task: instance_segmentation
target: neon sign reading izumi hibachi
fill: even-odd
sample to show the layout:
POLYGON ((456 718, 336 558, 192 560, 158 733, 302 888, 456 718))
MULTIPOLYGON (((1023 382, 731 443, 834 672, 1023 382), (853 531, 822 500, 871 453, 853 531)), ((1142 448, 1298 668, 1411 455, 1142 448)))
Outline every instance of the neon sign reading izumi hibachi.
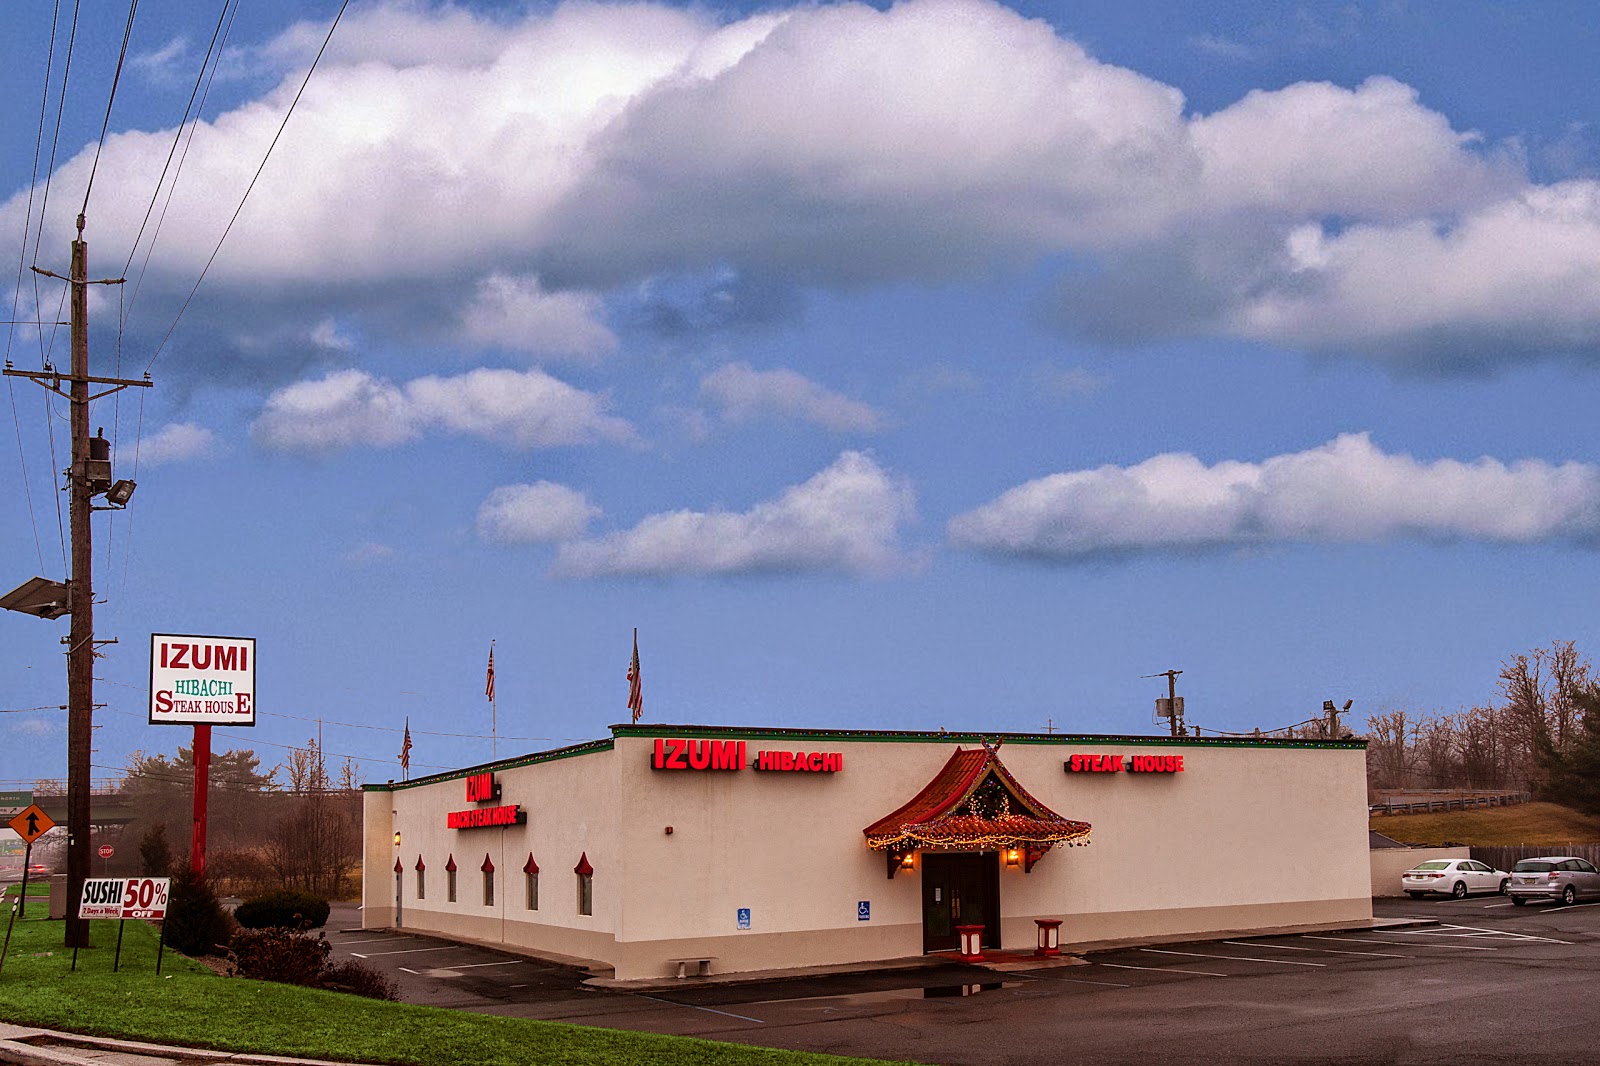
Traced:
POLYGON ((842 770, 842 752, 764 751, 749 754, 746 741, 691 740, 680 738, 657 738, 654 743, 651 766, 658 770, 718 771, 752 769, 766 771, 832 773, 842 770))

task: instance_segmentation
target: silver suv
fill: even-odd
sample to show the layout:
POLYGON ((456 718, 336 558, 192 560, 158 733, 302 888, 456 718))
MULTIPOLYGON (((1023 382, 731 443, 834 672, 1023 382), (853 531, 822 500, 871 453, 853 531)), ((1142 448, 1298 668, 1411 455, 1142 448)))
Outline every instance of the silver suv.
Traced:
POLYGON ((1548 899, 1571 905, 1581 898, 1600 897, 1600 871, 1586 859, 1568 856, 1550 856, 1525 859, 1516 863, 1511 872, 1510 881, 1506 891, 1514 905, 1522 907, 1531 899, 1548 899))

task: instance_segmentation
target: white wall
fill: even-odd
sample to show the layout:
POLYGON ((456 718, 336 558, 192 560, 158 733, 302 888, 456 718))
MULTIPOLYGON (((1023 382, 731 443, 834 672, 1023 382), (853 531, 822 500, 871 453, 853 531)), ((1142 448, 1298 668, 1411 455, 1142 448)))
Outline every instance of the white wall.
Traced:
POLYGON ((1419 863, 1433 859, 1461 859, 1470 858, 1470 849, 1466 847, 1445 848, 1376 848, 1370 850, 1371 894, 1375 897, 1395 897, 1405 895, 1401 885, 1401 875, 1419 863))

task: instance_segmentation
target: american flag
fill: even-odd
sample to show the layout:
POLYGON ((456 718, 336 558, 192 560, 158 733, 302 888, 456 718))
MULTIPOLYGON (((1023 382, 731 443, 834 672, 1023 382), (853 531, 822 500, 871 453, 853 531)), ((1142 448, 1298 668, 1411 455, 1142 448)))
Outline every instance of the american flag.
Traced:
POLYGON ((632 657, 627 676, 630 683, 630 693, 628 705, 632 713, 632 721, 637 723, 642 714, 642 679, 637 642, 637 630, 635 627, 632 657))
POLYGON ((485 690, 487 699, 492 703, 495 699, 495 678, 493 642, 491 642, 491 648, 488 659, 485 690))
POLYGON ((403 771, 408 771, 410 759, 410 752, 413 745, 409 731, 409 720, 407 716, 405 726, 404 737, 399 759, 403 771))

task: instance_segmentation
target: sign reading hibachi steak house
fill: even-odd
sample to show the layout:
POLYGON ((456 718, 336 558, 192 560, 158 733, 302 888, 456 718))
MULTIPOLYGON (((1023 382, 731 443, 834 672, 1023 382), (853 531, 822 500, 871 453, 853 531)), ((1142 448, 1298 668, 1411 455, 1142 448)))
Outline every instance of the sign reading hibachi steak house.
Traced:
POLYGON ((842 752, 760 751, 749 757, 746 741, 693 740, 677 738, 657 738, 654 743, 651 766, 657 770, 719 771, 751 769, 773 771, 833 773, 842 770, 842 752))
MULTIPOLYGON (((447 828, 462 829, 509 826, 526 823, 527 816, 518 803, 485 807, 479 807, 447 813, 447 828)), ((466 798, 468 802, 481 803, 491 802, 500 798, 501 790, 492 773, 470 774, 466 779, 466 798)))

